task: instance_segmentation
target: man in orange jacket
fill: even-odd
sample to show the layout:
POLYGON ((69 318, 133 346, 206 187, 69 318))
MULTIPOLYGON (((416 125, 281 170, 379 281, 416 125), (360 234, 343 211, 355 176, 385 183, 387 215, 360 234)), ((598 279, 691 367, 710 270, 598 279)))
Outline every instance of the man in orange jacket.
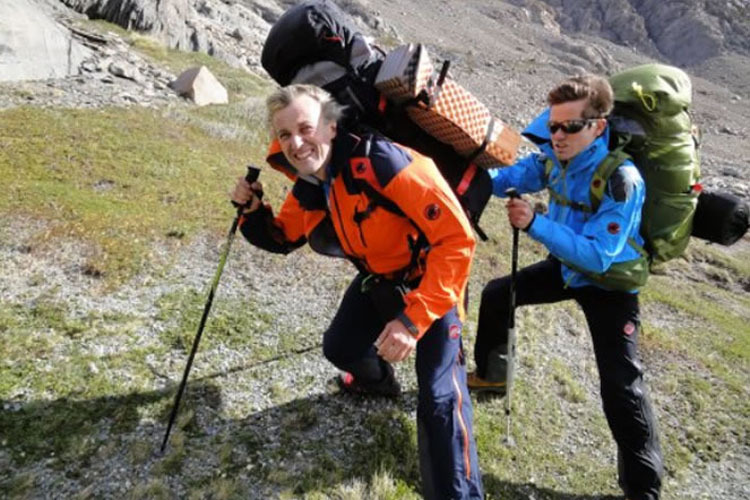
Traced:
POLYGON ((324 356, 345 372, 339 380, 345 391, 393 396, 401 392, 390 363, 404 361, 415 349, 419 391, 417 416, 419 456, 425 498, 483 498, 472 427, 472 410, 465 383, 465 366, 461 344, 462 304, 475 244, 470 225, 452 191, 431 160, 376 135, 355 136, 337 128, 342 109, 325 90, 309 85, 290 85, 268 97, 269 124, 275 138, 267 161, 295 181, 277 216, 256 194, 263 188, 239 178, 232 200, 248 207, 239 228, 250 243, 270 251, 286 254, 308 242, 319 253, 348 258, 359 272, 347 290, 338 311, 324 335, 324 356))

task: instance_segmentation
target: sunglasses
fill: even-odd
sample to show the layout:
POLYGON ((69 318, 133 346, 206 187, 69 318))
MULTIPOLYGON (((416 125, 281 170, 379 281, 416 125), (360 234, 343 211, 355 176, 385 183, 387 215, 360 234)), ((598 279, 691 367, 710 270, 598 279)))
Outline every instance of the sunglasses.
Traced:
POLYGON ((598 119, 575 119, 573 120, 568 120, 560 122, 555 122, 551 121, 547 123, 547 127, 551 134, 553 134, 560 130, 567 134, 574 134, 579 132, 598 119))

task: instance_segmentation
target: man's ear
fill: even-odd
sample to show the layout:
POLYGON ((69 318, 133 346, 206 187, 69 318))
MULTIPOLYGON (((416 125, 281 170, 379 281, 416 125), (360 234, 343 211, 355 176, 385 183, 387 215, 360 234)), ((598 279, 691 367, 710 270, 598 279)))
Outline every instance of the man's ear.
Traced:
POLYGON ((607 123, 607 119, 605 118, 601 118, 596 120, 595 124, 596 130, 596 135, 597 137, 601 135, 604 131, 606 127, 607 123))

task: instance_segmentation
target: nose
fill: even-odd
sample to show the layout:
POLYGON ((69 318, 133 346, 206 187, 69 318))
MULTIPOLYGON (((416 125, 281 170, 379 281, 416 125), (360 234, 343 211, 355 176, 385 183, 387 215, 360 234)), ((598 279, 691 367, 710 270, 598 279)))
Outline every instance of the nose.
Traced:
POLYGON ((556 139, 562 139, 566 137, 568 135, 560 128, 559 127, 556 131, 551 134, 551 138, 556 139))
POLYGON ((289 143, 292 148, 297 148, 301 146, 303 141, 301 136, 297 134, 292 134, 289 139, 289 143))

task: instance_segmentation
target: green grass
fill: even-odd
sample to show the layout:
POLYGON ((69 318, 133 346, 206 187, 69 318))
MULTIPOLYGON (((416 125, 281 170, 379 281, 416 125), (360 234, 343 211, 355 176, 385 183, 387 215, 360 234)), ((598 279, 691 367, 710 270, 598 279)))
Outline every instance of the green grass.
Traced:
POLYGON ((265 154, 267 137, 262 100, 272 87, 268 80, 241 69, 233 68, 207 55, 166 49, 155 41, 101 21, 85 21, 84 27, 102 32, 112 31, 126 39, 134 51, 176 73, 195 65, 206 65, 228 89, 231 104, 200 107, 176 105, 161 110, 111 108, 96 110, 43 109, 24 107, 0 111, 0 173, 7 195, 0 198, 0 216, 23 216, 52 222, 32 239, 31 248, 70 238, 83 243, 87 256, 83 269, 86 274, 103 278, 110 284, 117 284, 149 266, 161 264, 153 248, 154 242, 173 247, 201 231, 215 231, 227 227, 233 210, 226 200, 236 177, 243 175, 248 162, 260 165, 265 154))
MULTIPOLYGON (((83 272, 118 283, 159 260, 152 251, 154 243, 173 245, 201 231, 216 231, 229 225, 233 211, 227 200, 228 192, 248 161, 258 162, 263 150, 259 143, 218 139, 195 126, 166 119, 161 112, 142 109, 70 110, 46 110, 31 108, 17 108, 0 112, 0 176, 4 179, 7 196, 0 198, 0 213, 3 217, 22 216, 49 221, 49 226, 30 241, 32 249, 70 238, 81 242, 90 249, 83 272)), ((259 127, 258 123, 248 122, 248 128, 259 127)))
MULTIPOLYGON (((75 241, 86 253, 80 272, 99 279, 108 288, 115 288, 139 272, 155 276, 171 265, 171 252, 154 252, 157 245, 172 251, 203 232, 223 236, 234 213, 227 194, 248 162, 260 163, 265 151, 265 126, 256 105, 269 85, 259 78, 210 60, 211 70, 226 82, 234 101, 228 106, 195 107, 183 104, 160 110, 115 108, 96 110, 43 109, 23 107, 0 111, 0 173, 7 195, 0 198, 0 216, 7 220, 40 220, 42 229, 30 235, 24 243, 29 253, 54 248, 62 241, 75 241)), ((154 376, 143 361, 149 355, 165 355, 179 340, 194 336, 205 295, 185 290, 160 298, 160 315, 171 314, 180 320, 165 332, 166 343, 141 346, 135 332, 143 328, 144 318, 107 313, 73 314, 52 289, 29 302, 0 303, 0 398, 7 402, 30 400, 34 402, 0 413, 0 423, 8 450, 19 464, 48 459, 58 468, 77 463, 82 467, 108 449, 104 434, 126 435, 145 419, 163 419, 173 393, 148 391, 154 376), (111 354, 101 356, 87 350, 86 343, 93 340, 118 346, 111 354)), ((215 336, 206 342, 207 347, 237 341, 238 328, 267 327, 268 317, 232 313, 225 305, 212 319, 215 336)), ((135 48, 169 60, 173 69, 201 60, 172 51, 159 51, 146 40, 131 39, 135 48)), ((144 462, 149 455, 138 442, 132 445, 133 461, 144 462)), ((173 453, 165 463, 165 470, 179 469, 182 455, 173 453)), ((11 491, 24 488, 25 481, 13 481, 11 491)), ((44 276, 37 277, 38 286, 45 282, 44 276)))
MULTIPOLYGON (((279 498, 418 499, 420 490, 412 393, 403 402, 364 407, 317 384, 315 377, 301 373, 291 387, 277 380, 259 385, 272 369, 294 372, 298 358, 282 359, 276 366, 263 361, 319 342, 321 325, 306 321, 273 335, 276 319, 264 312, 262 302, 219 293, 201 342, 201 366, 195 368, 165 457, 155 457, 179 376, 205 303, 206 291, 183 287, 168 288, 154 302, 153 316, 107 312, 79 313, 54 288, 39 296, 34 289, 46 283, 44 274, 30 278, 31 289, 18 298, 0 302, 0 420, 2 455, 13 471, 0 473, 0 497, 38 497, 40 466, 58 474, 58 481, 81 481, 93 465, 123 458, 133 482, 130 498, 174 498, 173 484, 180 482, 188 498, 246 498, 249 487, 264 484, 279 498), (262 392, 268 406, 261 410, 223 401, 229 383, 238 380, 262 392), (225 352, 240 358, 243 366, 225 373, 209 364, 225 352), (203 464, 202 473, 188 478, 184 475, 190 462, 203 464), (345 435, 327 433, 334 417, 345 435), (92 345, 111 349, 96 353, 92 345)), ((72 240, 86 253, 81 272, 97 278, 110 291, 139 274, 153 281, 165 276, 179 247, 206 233, 219 245, 234 213, 226 196, 247 162, 262 163, 266 137, 260 103, 269 83, 200 55, 164 50, 151 40, 127 34, 129 44, 151 60, 163 62, 175 73, 195 64, 206 64, 230 90, 230 105, 199 108, 181 104, 160 110, 134 109, 75 110, 16 108, 0 112, 0 173, 7 195, 0 198, 0 215, 4 220, 41 221, 39 230, 11 245, 24 245, 32 255, 72 240)), ((647 361, 647 380, 659 419, 668 472, 664 499, 678 499, 683 478, 726 457, 750 440, 750 408, 746 394, 750 376, 750 333, 747 322, 750 257, 747 251, 692 244, 686 259, 674 262, 666 274, 653 276, 641 299, 645 310, 668 311, 670 320, 645 314, 641 348, 647 361), (713 284, 687 280, 674 270, 699 269, 713 284)), ((517 446, 504 444, 506 418, 502 400, 475 401, 475 432, 486 491, 491 498, 528 499, 592 498, 619 494, 614 471, 615 448, 601 410, 597 390, 578 378, 575 370, 549 349, 550 335, 587 335, 582 314, 573 303, 518 310, 521 376, 515 387, 511 429, 517 446)), ((481 222, 491 240, 478 246, 471 277, 469 318, 465 345, 470 360, 480 292, 488 280, 510 272, 511 235, 501 200, 493 199, 481 222)), ((263 173, 267 197, 277 207, 287 182, 281 175, 263 173)), ((520 266, 543 259, 546 250, 521 234, 520 266)), ((595 364, 582 356, 584 375, 595 376, 595 364)), ((109 24, 94 23, 98 30, 117 30, 109 24)))
MULTIPOLYGON (((735 442, 747 442, 750 437, 750 404, 746 397, 746 389, 750 381, 750 330, 747 325, 746 311, 750 308, 750 296, 704 283, 694 282, 677 288, 666 276, 653 276, 644 294, 644 302, 658 303, 678 312, 674 325, 668 328, 651 328, 647 317, 644 328, 645 334, 643 343, 646 349, 657 349, 666 358, 675 362, 663 364, 665 374, 651 383, 661 392, 679 396, 674 398, 666 412, 680 417, 685 423, 664 433, 667 449, 673 452, 670 465, 675 475, 683 474, 685 469, 696 461, 707 462, 719 460, 735 442)), ((733 256, 725 255, 717 256, 714 250, 701 249, 713 256, 714 270, 708 269, 706 273, 711 274, 723 268, 733 269, 733 279, 750 283, 746 252, 733 256)))
MULTIPOLYGON (((222 297, 211 307, 210 322, 206 328, 211 333, 201 340, 201 346, 205 349, 213 349, 220 345, 231 348, 245 347, 252 349, 254 359, 262 360, 278 353, 262 343, 264 337, 258 333, 269 330, 275 318, 263 310, 262 306, 251 298, 233 299, 222 297)), ((164 321, 175 318, 171 325, 160 333, 160 339, 167 348, 177 348, 185 352, 189 352, 199 324, 206 300, 206 294, 193 290, 181 290, 161 295, 156 304, 159 309, 156 318, 164 321)))

